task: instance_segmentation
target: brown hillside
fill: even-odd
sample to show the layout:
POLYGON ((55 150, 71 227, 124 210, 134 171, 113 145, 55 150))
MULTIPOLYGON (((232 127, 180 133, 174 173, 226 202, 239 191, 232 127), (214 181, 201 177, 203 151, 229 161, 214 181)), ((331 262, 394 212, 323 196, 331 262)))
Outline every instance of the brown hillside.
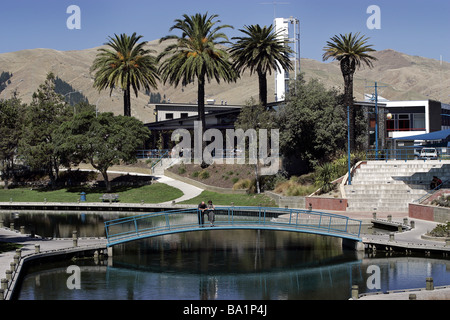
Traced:
MULTIPOLYGON (((93 86, 93 78, 89 70, 98 48, 77 51, 67 51, 63 52, 50 49, 36 49, 0 54, 0 71, 7 71, 13 73, 10 85, 1 93, 0 98, 8 98, 15 89, 23 101, 29 104, 32 94, 44 80, 47 73, 52 72, 88 97, 91 104, 96 104, 100 111, 111 111, 120 115, 124 109, 121 90, 115 90, 111 98, 108 91, 98 92, 93 86)), ((391 100, 434 99, 449 103, 450 81, 450 63, 415 56, 411 56, 392 50, 383 50, 373 54, 378 58, 373 69, 363 68, 355 73, 355 97, 359 100, 363 99, 364 93, 370 93, 374 90, 365 86, 372 86, 376 80, 380 86, 388 86, 380 89, 379 94, 384 97, 391 100)), ((219 103, 223 100, 230 104, 244 104, 249 98, 258 96, 258 84, 256 76, 245 74, 235 83, 210 83, 206 89, 206 99, 215 99, 219 103)), ((306 78, 317 78, 329 87, 335 87, 343 91, 343 82, 338 62, 324 63, 310 59, 301 59, 301 71, 305 73, 306 78)), ((172 102, 195 103, 197 99, 197 91, 196 84, 176 88, 160 84, 157 91, 172 102)), ((147 105, 150 98, 142 93, 137 98, 132 96, 132 114, 144 122, 149 122, 152 118, 152 110, 147 105)), ((268 77, 269 100, 273 100, 274 92, 274 75, 268 77)), ((156 40, 148 43, 150 47, 158 52, 162 50, 163 46, 156 40)))

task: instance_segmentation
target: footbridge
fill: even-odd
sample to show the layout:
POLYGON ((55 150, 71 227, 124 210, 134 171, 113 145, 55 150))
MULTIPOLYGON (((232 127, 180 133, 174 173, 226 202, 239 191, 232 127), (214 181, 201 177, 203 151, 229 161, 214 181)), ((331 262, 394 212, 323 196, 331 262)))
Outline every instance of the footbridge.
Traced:
POLYGON ((197 209, 172 210, 133 216, 114 220, 106 221, 105 225, 108 247, 128 242, 146 238, 176 233, 211 230, 251 229, 285 231, 307 233, 341 238, 352 243, 361 243, 360 235, 362 222, 345 216, 322 212, 297 209, 270 208, 258 207, 236 207, 216 207, 214 211, 215 220, 213 224, 208 220, 208 213, 203 214, 197 209))

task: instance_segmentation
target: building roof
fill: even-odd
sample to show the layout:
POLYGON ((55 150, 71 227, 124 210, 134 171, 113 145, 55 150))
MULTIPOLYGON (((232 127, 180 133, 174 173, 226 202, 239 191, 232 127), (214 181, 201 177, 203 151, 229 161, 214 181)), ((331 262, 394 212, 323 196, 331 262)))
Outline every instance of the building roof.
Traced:
POLYGON ((437 131, 425 134, 422 134, 404 137, 394 138, 394 140, 407 140, 411 141, 418 140, 430 141, 435 140, 443 140, 447 139, 450 135, 450 129, 445 130, 437 131))

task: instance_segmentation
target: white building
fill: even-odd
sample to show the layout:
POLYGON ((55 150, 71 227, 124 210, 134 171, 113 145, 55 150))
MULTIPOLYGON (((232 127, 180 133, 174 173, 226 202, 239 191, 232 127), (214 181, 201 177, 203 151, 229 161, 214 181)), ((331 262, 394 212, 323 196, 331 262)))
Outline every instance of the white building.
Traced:
POLYGON ((286 93, 288 89, 288 84, 289 80, 295 80, 297 76, 300 71, 300 27, 299 20, 295 18, 292 17, 288 18, 276 18, 274 21, 274 26, 275 32, 279 34, 280 39, 289 41, 289 44, 294 53, 290 58, 291 58, 294 68, 292 74, 284 70, 275 73, 275 101, 284 101, 286 93))

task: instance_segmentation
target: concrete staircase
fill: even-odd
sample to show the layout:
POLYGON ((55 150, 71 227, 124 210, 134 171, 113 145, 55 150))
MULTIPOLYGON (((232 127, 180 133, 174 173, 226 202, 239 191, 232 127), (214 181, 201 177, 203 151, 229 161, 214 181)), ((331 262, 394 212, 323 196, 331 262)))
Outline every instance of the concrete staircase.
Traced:
POLYGON ((408 204, 424 196, 429 190, 429 186, 433 176, 438 176, 444 183, 450 179, 450 160, 441 161, 435 160, 414 160, 412 161, 369 161, 361 165, 354 173, 352 180, 352 185, 346 185, 345 190, 348 201, 348 211, 354 211, 403 212, 408 212, 408 204))

